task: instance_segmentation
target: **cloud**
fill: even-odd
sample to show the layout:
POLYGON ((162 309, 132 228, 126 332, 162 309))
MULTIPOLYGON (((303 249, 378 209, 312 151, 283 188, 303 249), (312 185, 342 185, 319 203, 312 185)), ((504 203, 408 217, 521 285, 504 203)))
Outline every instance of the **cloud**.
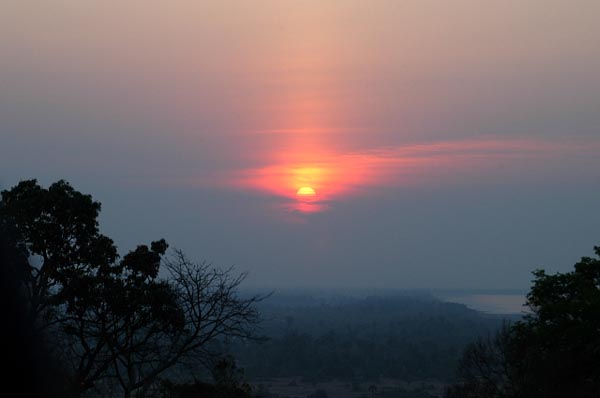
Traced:
POLYGON ((262 166, 234 171, 220 180, 233 189, 257 191, 265 195, 286 199, 285 208, 304 213, 312 213, 327 210, 331 202, 354 196, 369 194, 376 190, 402 186, 443 183, 448 178, 454 179, 471 178, 475 176, 492 178, 499 173, 521 172, 518 167, 543 167, 559 157, 576 157, 593 153, 600 145, 595 143, 560 140, 510 139, 487 138, 483 139, 439 142, 376 148, 362 151, 346 152, 335 152, 312 147, 299 147, 294 150, 266 155, 268 161, 262 166), (312 187, 316 193, 316 200, 309 204, 297 199, 297 191, 303 187, 312 187))

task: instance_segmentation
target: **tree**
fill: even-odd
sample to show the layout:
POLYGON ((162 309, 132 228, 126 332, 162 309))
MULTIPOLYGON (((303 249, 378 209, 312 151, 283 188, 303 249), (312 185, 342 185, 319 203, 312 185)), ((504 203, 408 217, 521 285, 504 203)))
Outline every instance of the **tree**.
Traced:
POLYGON ((115 377, 126 397, 143 385, 139 372, 139 358, 142 353, 159 349, 157 343, 180 331, 183 326, 183 315, 170 284, 158 278, 159 267, 167 248, 166 241, 152 242, 151 247, 141 245, 123 257, 121 261, 110 267, 82 275, 63 289, 63 294, 66 304, 61 309, 65 315, 60 322, 64 362, 70 363, 73 370, 72 384, 76 389, 85 390, 95 387, 98 380, 115 377))
POLYGON ((64 397, 66 392, 63 388, 63 376, 61 364, 49 354, 39 335, 32 333, 33 326, 26 307, 21 288, 22 273, 28 266, 27 258, 15 244, 15 230, 13 225, 0 218, 0 311, 2 322, 2 334, 1 349, 4 366, 0 380, 5 391, 12 391, 19 396, 28 397, 64 397))
POLYGON ((447 396, 544 397, 588 397, 600 395, 600 247, 594 247, 595 253, 599 258, 583 257, 574 267, 574 271, 550 275, 542 270, 534 271, 535 280, 526 300, 532 312, 503 332, 500 339, 484 347, 476 344, 466 348, 459 370, 459 382, 450 388, 447 396), (487 389, 494 392, 490 395, 466 395, 474 389, 487 389), (494 366, 480 366, 483 362, 494 366))
POLYGON ((100 203, 93 201, 90 195, 85 195, 76 191, 67 183, 61 180, 44 189, 38 185, 35 179, 21 182, 10 190, 2 192, 2 199, 0 203, 0 218, 14 230, 14 247, 21 255, 30 260, 25 269, 18 270, 24 292, 26 296, 31 319, 35 319, 37 328, 42 330, 57 322, 57 317, 52 314, 55 305, 64 299, 63 290, 82 275, 108 267, 117 259, 117 252, 112 240, 99 233, 97 218, 101 207, 100 203))
POLYGON ((481 338, 466 347, 458 365, 459 383, 449 387, 446 393, 446 398, 489 398, 512 397, 516 395, 512 391, 516 384, 510 360, 511 328, 509 324, 505 324, 493 337, 481 338))
POLYGON ((248 398, 252 396, 251 391, 251 386, 244 381, 243 370, 237 367, 234 359, 229 356, 224 356, 215 361, 212 371, 215 382, 214 386, 197 380, 192 383, 176 384, 167 380, 162 382, 160 386, 160 390, 162 398, 192 398, 196 397, 211 398, 248 398))
POLYGON ((71 363, 71 385, 77 390, 86 390, 109 369, 110 363, 99 361, 100 355, 106 347, 105 342, 100 339, 93 338, 94 343, 88 345, 85 341, 79 341, 75 349, 72 344, 64 344, 75 315, 75 305, 80 308, 91 299, 82 293, 94 275, 103 275, 109 272, 117 258, 117 251, 111 239, 99 233, 97 219, 101 206, 89 196, 76 191, 66 181, 58 181, 46 189, 39 186, 35 179, 21 182, 10 190, 2 192, 0 204, 0 218, 3 224, 9 225, 13 232, 12 248, 25 260, 13 271, 18 279, 34 334, 44 338, 46 344, 50 343, 61 362, 71 363), (68 351, 73 355, 69 356, 61 355, 68 351))
MULTIPOLYGON (((600 396, 600 258, 584 257, 574 265, 574 271, 562 274, 549 275, 543 270, 534 271, 535 280, 527 299, 532 312, 524 321, 516 324, 514 329, 516 346, 523 359, 519 364, 521 372, 526 373, 537 386, 533 391, 528 389, 527 393, 539 396, 554 397, 564 396, 579 397, 600 396)), ((594 247, 595 254, 600 257, 600 247, 594 247)))
POLYGON ((0 221, 15 230, 12 247, 24 261, 13 268, 25 293, 29 315, 36 327, 52 344, 62 363, 69 365, 72 394, 78 395, 87 390, 117 385, 126 398, 136 391, 144 391, 167 370, 183 363, 211 365, 210 360, 218 355, 218 341, 225 338, 251 338, 259 318, 254 305, 262 296, 242 297, 236 292, 246 275, 235 276, 232 268, 221 270, 204 263, 192 263, 180 250, 167 257, 167 243, 163 240, 152 242, 150 246, 142 245, 120 258, 111 239, 99 233, 97 218, 100 210, 100 204, 73 189, 67 182, 60 181, 45 189, 39 186, 35 180, 21 182, 9 191, 3 191, 0 203, 0 221), (160 275, 161 268, 166 269, 166 277, 160 275))
MULTIPOLYGON (((263 296, 240 297, 237 290, 245 278, 245 274, 235 276, 232 269, 219 270, 206 263, 193 263, 180 251, 176 250, 172 256, 164 262, 168 276, 164 291, 158 290, 152 294, 143 294, 139 300, 116 300, 121 306, 126 303, 120 313, 121 318, 112 323, 115 327, 110 345, 114 356, 113 363, 116 376, 126 396, 135 390, 149 388, 163 372, 177 365, 184 365, 188 368, 195 368, 199 365, 212 370, 221 356, 219 341, 230 338, 255 339, 255 327, 259 322, 259 315, 254 306, 263 296), (147 303, 147 312, 140 313, 140 303, 147 303), (153 301, 145 301, 149 296, 153 301)), ((119 288, 121 292, 130 297, 129 289, 119 288)), ((140 293, 134 293, 133 297, 138 297, 140 293)))

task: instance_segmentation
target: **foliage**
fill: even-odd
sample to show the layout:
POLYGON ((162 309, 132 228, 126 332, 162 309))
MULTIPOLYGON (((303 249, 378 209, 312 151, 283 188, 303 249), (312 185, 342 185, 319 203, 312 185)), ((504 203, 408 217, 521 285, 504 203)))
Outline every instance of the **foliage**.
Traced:
MULTIPOLYGON (((574 271, 550 275, 541 269, 534 272, 535 280, 526 301, 533 312, 502 332, 496 340, 483 345, 479 342, 471 346, 465 351, 459 373, 459 382, 448 390, 447 397, 587 397, 600 395, 600 258, 583 257, 574 267, 574 271)), ((595 247, 595 254, 600 257, 600 247, 595 247)))
POLYGON ((514 395, 510 389, 516 384, 514 379, 509 357, 512 332, 509 324, 505 324, 493 337, 481 338, 466 347, 458 365, 458 372, 460 376, 460 383, 450 386, 446 393, 446 398, 476 398, 509 397, 514 395))
POLYGON ((2 384, 4 391, 14 391, 18 396, 29 397, 67 397, 69 392, 64 389, 64 375, 61 364, 48 353, 39 335, 31 333, 33 326, 23 299, 24 293, 21 288, 20 282, 23 278, 24 271, 28 266, 27 258, 15 243, 16 231, 13 224, 7 222, 5 218, 0 217, 0 310, 2 314, 2 360, 4 364, 2 375, 2 384))
POLYGON ((215 383, 214 385, 201 382, 195 379, 193 383, 185 383, 177 384, 165 379, 161 384, 160 390, 162 398, 245 398, 251 397, 251 387, 244 380, 243 370, 237 367, 235 361, 232 357, 226 356, 217 359, 214 364, 212 370, 215 383))
POLYGON ((246 275, 233 275, 233 269, 219 270, 206 263, 192 263, 180 250, 167 257, 168 244, 162 239, 140 246, 120 258, 112 240, 99 232, 97 219, 101 206, 88 195, 81 194, 63 180, 53 184, 47 189, 40 187, 35 180, 21 182, 10 190, 2 192, 0 204, 0 222, 14 231, 11 247, 20 261, 10 267, 25 295, 30 318, 64 364, 69 367, 70 385, 75 395, 93 389, 99 391, 116 383, 125 397, 145 391, 167 370, 182 364, 207 365, 219 354, 217 341, 227 338, 252 338, 259 315, 254 306, 262 297, 243 298, 236 292, 246 275), (165 269, 166 277, 159 276, 165 269))
POLYGON ((277 294, 277 302, 265 301, 259 307, 264 318, 263 329, 270 339, 264 342, 236 342, 230 349, 252 378, 281 377, 301 377, 308 380, 323 381, 342 379, 350 382, 374 380, 380 377, 395 378, 409 381, 429 379, 451 380, 462 349, 479 335, 487 333, 501 326, 501 319, 492 317, 486 318, 460 304, 444 303, 430 297, 397 296, 329 301, 311 301, 309 297, 291 300, 283 294, 277 294))
POLYGON ((40 262, 39 266, 28 265, 18 272, 24 284, 32 319, 36 319, 39 328, 44 329, 56 320, 51 314, 53 306, 65 302, 69 292, 63 291, 72 286, 84 275, 108 269, 117 257, 117 252, 112 240, 99 233, 97 218, 101 207, 99 203, 92 200, 91 196, 82 194, 76 191, 65 181, 56 182, 47 189, 40 187, 34 179, 21 182, 10 190, 2 192, 2 200, 0 204, 0 219, 13 227, 15 235, 14 246, 24 258, 40 262))

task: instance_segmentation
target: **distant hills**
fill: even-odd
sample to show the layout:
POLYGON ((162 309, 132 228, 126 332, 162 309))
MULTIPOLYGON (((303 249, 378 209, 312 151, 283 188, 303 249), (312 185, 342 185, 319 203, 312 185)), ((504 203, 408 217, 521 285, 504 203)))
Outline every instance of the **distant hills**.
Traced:
POLYGON ((259 309, 264 319, 262 331, 268 340, 261 343, 236 341, 229 348, 250 379, 277 377, 295 377, 315 381, 344 380, 360 382, 384 377, 405 380, 432 380, 449 381, 453 379, 457 362, 465 345, 498 329, 505 319, 516 319, 516 316, 492 316, 470 309, 466 305, 441 301, 427 293, 394 294, 360 297, 353 297, 340 295, 318 296, 305 294, 280 292, 260 304, 259 309))

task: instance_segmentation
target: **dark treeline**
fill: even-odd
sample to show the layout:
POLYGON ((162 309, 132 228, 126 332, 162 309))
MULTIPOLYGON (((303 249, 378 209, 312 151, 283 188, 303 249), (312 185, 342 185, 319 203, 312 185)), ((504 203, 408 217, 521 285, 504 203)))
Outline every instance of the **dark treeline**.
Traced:
MULTIPOLYGON (((438 397, 445 393, 446 398, 525 398, 600 397, 600 247, 594 247, 595 257, 583 257, 570 272, 553 274, 537 269, 526 301, 531 313, 505 321, 506 317, 485 315, 459 304, 445 303, 430 296, 391 294, 379 297, 318 299, 295 295, 245 295, 238 291, 246 275, 188 259, 182 251, 170 250, 163 239, 138 246, 121 255, 111 238, 100 233, 98 220, 101 204, 61 180, 45 189, 32 179, 0 193, 0 282, 5 335, 3 351, 9 371, 4 374, 14 381, 20 374, 28 377, 17 396, 105 396, 178 398, 187 397, 235 398, 301 396, 327 398, 326 388, 337 391, 336 396, 395 398, 438 397), (282 383, 297 384, 294 379, 314 389, 300 394, 281 394, 282 383), (255 390, 248 382, 270 379, 279 392, 255 390), (423 384, 417 389, 406 386, 414 381, 423 384), (340 379, 345 390, 340 394, 340 379)), ((15 384, 3 383, 8 390, 15 384)))
POLYGON ((446 398, 531 398, 600 397, 600 247, 594 247, 596 257, 582 257, 571 272, 550 274, 542 270, 535 270, 533 284, 527 296, 527 304, 532 312, 520 320, 504 327, 492 338, 480 338, 467 347, 459 363, 456 383, 447 389, 446 398))
POLYGON ((490 334, 502 324, 501 317, 485 316, 460 304, 446 303, 429 296, 416 297, 401 295, 357 299, 317 300, 308 297, 288 296, 280 292, 259 306, 263 317, 263 332, 270 338, 266 342, 237 344, 230 349, 250 378, 285 377, 299 377, 309 380, 323 381, 337 379, 364 381, 384 377, 395 378, 409 381, 426 379, 451 380, 458 360, 465 345, 480 336, 490 334))
MULTIPOLYGON (((19 326, 17 331, 5 330, 22 340, 22 357, 31 365, 27 370, 20 360, 8 366, 16 366, 32 377, 51 373, 36 370, 35 351, 47 352, 47 360, 54 375, 51 385, 58 387, 57 395, 77 397, 83 395, 136 397, 157 395, 160 391, 164 397, 179 397, 183 387, 170 380, 176 369, 185 368, 192 388, 206 396, 208 391, 218 391, 219 396, 249 394, 236 378, 235 365, 216 348, 221 340, 228 338, 254 339, 254 330, 260 319, 254 306, 262 297, 241 298, 236 291, 246 275, 236 275, 231 268, 223 270, 203 262, 192 262, 179 250, 168 251, 168 244, 162 239, 139 245, 125 254, 120 254, 112 239, 100 232, 98 221, 101 205, 90 196, 78 192, 65 181, 59 181, 45 188, 32 179, 0 193, 0 247, 2 251, 2 290, 11 296, 3 302, 9 307, 6 318, 19 326), (214 385, 197 384, 196 376, 212 372, 214 385)), ((28 396, 41 395, 33 391, 28 396)), ((180 374, 175 382, 183 381, 180 374)))

